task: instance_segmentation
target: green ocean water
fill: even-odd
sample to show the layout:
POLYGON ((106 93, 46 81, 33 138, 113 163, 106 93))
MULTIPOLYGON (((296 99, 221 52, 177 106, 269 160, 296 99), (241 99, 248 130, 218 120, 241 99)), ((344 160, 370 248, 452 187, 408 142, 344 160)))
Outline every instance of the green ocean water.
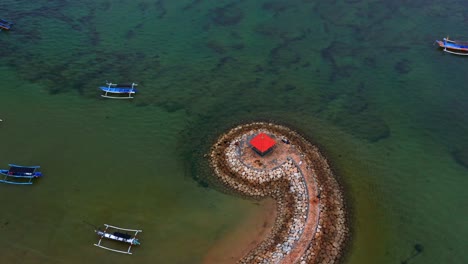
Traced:
POLYGON ((0 18, 15 21, 13 31, 0 33, 0 120, 0 166, 13 163, 42 166, 45 176, 32 186, 0 185, 2 201, 0 213, 0 263, 201 263, 208 251, 224 236, 259 209, 257 203, 224 194, 211 186, 203 155, 215 137, 233 124, 254 120, 273 120, 294 127, 321 147, 347 190, 347 196, 352 212, 352 236, 346 262, 351 264, 376 263, 468 263, 464 250, 468 242, 467 207, 468 165, 468 76, 464 73, 466 58, 445 54, 433 45, 434 40, 447 36, 468 39, 465 25, 468 18, 468 7, 464 1, 375 1, 369 0, 327 1, 287 0, 235 1, 178 0, 140 1, 121 0, 105 1, 39 1, 5 0, 0 3, 0 18), (98 239, 86 222, 98 225, 105 223, 143 229, 140 246, 131 257, 107 252, 92 246, 98 239), (137 81, 141 92, 131 101, 101 99, 97 88, 106 80, 117 82, 137 81))

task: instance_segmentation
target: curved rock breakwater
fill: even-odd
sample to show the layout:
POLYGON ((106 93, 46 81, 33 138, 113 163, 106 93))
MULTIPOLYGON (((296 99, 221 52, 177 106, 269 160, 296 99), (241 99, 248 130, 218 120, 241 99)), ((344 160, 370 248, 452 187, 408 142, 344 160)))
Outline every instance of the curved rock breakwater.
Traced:
POLYGON ((226 187, 244 196, 258 198, 272 197, 277 203, 277 216, 273 227, 268 237, 238 262, 244 264, 257 263, 268 264, 277 263, 288 264, 296 263, 301 264, 338 263, 342 256, 348 233, 345 205, 341 189, 326 160, 320 153, 318 149, 297 133, 283 126, 271 123, 258 122, 237 126, 220 137, 212 148, 209 156, 214 173, 226 187), (262 132, 266 134, 277 142, 271 152, 261 156, 254 151, 249 143, 252 138, 262 132))

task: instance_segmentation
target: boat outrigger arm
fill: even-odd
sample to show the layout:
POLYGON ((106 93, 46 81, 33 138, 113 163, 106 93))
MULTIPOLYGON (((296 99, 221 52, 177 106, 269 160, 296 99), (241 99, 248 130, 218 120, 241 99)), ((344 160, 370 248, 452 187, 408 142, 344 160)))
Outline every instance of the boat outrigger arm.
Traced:
POLYGON ((137 234, 142 232, 142 230, 138 230, 122 228, 105 224, 104 223, 105 228, 104 231, 99 230, 95 230, 95 231, 100 237, 98 243, 93 245, 101 248, 112 251, 125 254, 132 254, 131 249, 132 245, 140 245, 140 241, 136 238, 137 234), (106 238, 112 240, 128 243, 130 244, 127 250, 128 251, 119 250, 103 246, 101 244, 103 238, 106 238), (118 232, 110 233, 107 232, 108 228, 113 228, 113 229, 121 231, 134 232, 133 236, 129 234, 123 233, 118 232))

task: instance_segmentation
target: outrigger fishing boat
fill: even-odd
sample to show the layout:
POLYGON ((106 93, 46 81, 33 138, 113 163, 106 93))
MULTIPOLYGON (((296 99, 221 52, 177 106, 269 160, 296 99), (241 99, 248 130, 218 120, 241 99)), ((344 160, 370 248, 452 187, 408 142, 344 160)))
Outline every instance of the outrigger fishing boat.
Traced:
POLYGON ((1 19, 0 20, 0 31, 3 30, 10 30, 10 29, 13 24, 14 23, 1 19))
POLYGON ((139 241, 136 237, 138 233, 142 232, 142 230, 127 229, 109 225, 104 223, 105 228, 103 231, 98 229, 94 231, 100 236, 98 243, 93 245, 101 248, 112 251, 125 254, 133 254, 130 252, 132 245, 140 245, 139 241), (130 244, 127 250, 119 250, 103 246, 101 244, 103 238, 105 238, 130 244), (133 235, 125 233, 119 232, 120 231, 134 232, 133 235), (117 230, 112 233, 107 231, 109 228, 117 230))
POLYGON ((134 88, 139 84, 133 83, 115 84, 106 81, 106 86, 104 86, 98 87, 105 93, 100 96, 107 98, 118 99, 130 99, 134 98, 133 95, 138 91, 134 88))
POLYGON ((7 164, 11 167, 8 169, 0 169, 0 174, 6 176, 2 179, 0 179, 0 182, 4 183, 13 184, 24 185, 29 184, 33 184, 32 179, 40 177, 42 177, 42 173, 37 171, 40 167, 41 166, 23 166, 11 164, 7 164), (24 180, 28 180, 29 181, 24 181, 24 180))
POLYGON ((436 41, 436 42, 439 46, 441 48, 446 52, 453 54, 460 55, 468 55, 468 41, 465 41, 451 40, 447 37, 448 38, 443 38, 443 41, 437 40, 436 41))

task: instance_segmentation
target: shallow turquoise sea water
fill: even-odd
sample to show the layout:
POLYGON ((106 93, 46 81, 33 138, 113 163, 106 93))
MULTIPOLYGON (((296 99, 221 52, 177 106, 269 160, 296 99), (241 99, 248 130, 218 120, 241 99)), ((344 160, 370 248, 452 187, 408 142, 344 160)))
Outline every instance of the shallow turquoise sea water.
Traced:
POLYGON ((0 163, 40 164, 46 176, 31 186, 0 186, 3 201, 0 212, 0 263, 200 263, 207 252, 224 236, 259 209, 256 203, 224 194, 212 186, 202 157, 216 135, 236 123, 253 120, 271 120, 291 125, 321 147, 346 187, 350 204, 353 234, 346 263, 425 263, 468 263, 464 249, 468 241, 466 187, 468 183, 468 91, 465 86, 468 77, 464 72, 466 59, 445 54, 433 45, 434 40, 444 37, 464 38, 468 7, 463 1, 307 1, 303 0, 219 1, 129 1, 17 1, 7 0, 0 3, 0 17, 16 22, 12 32, 0 32, 1 55, 0 60, 0 120, 0 163), (131 258, 105 252, 91 245, 98 240, 87 222, 97 225, 106 223, 143 229, 142 244, 131 258), (133 101, 102 100, 97 89, 106 79, 115 82, 137 81, 140 85, 140 92, 133 101))

